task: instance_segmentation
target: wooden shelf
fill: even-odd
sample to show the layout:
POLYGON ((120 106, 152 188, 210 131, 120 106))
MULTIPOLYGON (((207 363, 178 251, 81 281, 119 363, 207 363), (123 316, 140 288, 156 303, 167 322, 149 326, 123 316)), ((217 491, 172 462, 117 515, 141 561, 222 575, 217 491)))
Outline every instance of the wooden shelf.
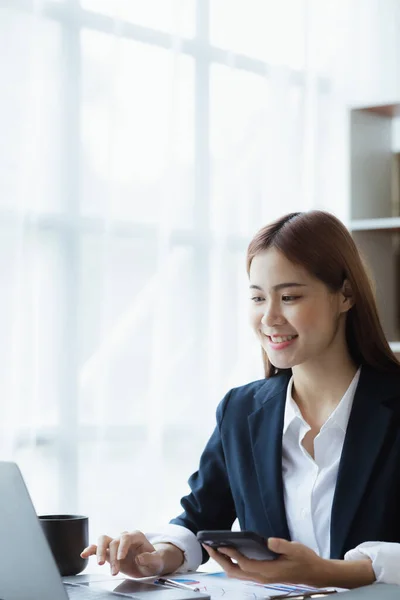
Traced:
POLYGON ((381 231, 385 230, 390 231, 400 231, 400 217, 389 217, 387 218, 359 219, 351 221, 349 228, 352 232, 359 231, 381 231))
POLYGON ((394 341, 390 344, 394 352, 400 354, 400 332, 400 249, 396 238, 400 231, 400 165, 397 153, 393 151, 393 120, 400 115, 400 101, 389 104, 373 106, 355 107, 350 111, 350 219, 349 229, 366 264, 373 283, 379 315, 386 338, 394 341))
POLYGON ((386 117, 391 118, 400 117, 400 103, 394 103, 392 104, 373 106, 360 107, 358 106, 353 108, 353 110, 363 111, 368 112, 374 113, 386 117))

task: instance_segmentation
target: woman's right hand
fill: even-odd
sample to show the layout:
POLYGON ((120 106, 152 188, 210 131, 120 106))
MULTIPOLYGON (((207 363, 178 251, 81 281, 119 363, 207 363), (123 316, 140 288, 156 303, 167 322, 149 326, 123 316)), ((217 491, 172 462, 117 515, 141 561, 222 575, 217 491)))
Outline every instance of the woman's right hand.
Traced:
POLYGON ((97 543, 89 546, 82 551, 81 558, 87 558, 96 554, 98 564, 102 566, 106 562, 110 563, 111 574, 116 575, 120 572, 134 578, 157 576, 173 572, 180 567, 184 560, 183 552, 173 544, 163 543, 152 545, 142 532, 138 531, 128 532, 124 530, 119 537, 115 538, 105 535, 100 536, 97 543))

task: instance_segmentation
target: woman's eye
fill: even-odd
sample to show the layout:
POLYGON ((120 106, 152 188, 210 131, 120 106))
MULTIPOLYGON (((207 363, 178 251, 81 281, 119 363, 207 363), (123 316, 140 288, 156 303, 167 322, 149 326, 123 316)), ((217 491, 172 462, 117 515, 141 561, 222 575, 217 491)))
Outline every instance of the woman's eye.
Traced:
POLYGON ((263 298, 261 297, 252 297, 251 300, 256 303, 262 302, 263 300, 263 298))
POLYGON ((281 297, 284 302, 288 302, 293 301, 299 298, 299 296, 290 296, 286 295, 281 297))

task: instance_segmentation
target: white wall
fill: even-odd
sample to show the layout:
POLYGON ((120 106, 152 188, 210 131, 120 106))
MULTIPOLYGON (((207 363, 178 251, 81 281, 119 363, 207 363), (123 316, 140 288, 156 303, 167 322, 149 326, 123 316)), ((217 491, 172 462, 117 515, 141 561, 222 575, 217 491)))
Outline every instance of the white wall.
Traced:
POLYGON ((338 38, 337 74, 343 73, 346 92, 350 104, 359 105, 383 104, 400 101, 400 0, 339 0, 336 4, 337 8, 347 13, 347 17, 342 16, 344 44, 338 38))
MULTIPOLYGON (((335 89, 335 102, 329 118, 335 122, 335 155, 331 161, 334 174, 329 183, 330 192, 325 195, 331 211, 335 205, 337 215, 347 223, 350 218, 350 148, 349 107, 400 103, 400 0, 310 0, 319 13, 317 29, 316 52, 329 44, 329 73, 335 89)), ((393 129, 393 148, 400 150, 400 115, 393 129)))

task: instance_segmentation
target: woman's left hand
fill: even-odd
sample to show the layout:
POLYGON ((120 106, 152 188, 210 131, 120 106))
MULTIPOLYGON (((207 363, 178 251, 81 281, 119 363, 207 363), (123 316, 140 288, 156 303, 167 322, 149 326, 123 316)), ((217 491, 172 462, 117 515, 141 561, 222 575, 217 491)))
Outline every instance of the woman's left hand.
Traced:
POLYGON ((329 585, 326 581, 327 575, 326 569, 328 561, 318 556, 314 551, 302 544, 277 538, 268 538, 268 548, 281 555, 274 560, 257 560, 247 558, 234 549, 223 547, 217 551, 206 545, 203 546, 209 554, 223 569, 229 577, 265 584, 280 582, 302 584, 318 587, 329 585))

